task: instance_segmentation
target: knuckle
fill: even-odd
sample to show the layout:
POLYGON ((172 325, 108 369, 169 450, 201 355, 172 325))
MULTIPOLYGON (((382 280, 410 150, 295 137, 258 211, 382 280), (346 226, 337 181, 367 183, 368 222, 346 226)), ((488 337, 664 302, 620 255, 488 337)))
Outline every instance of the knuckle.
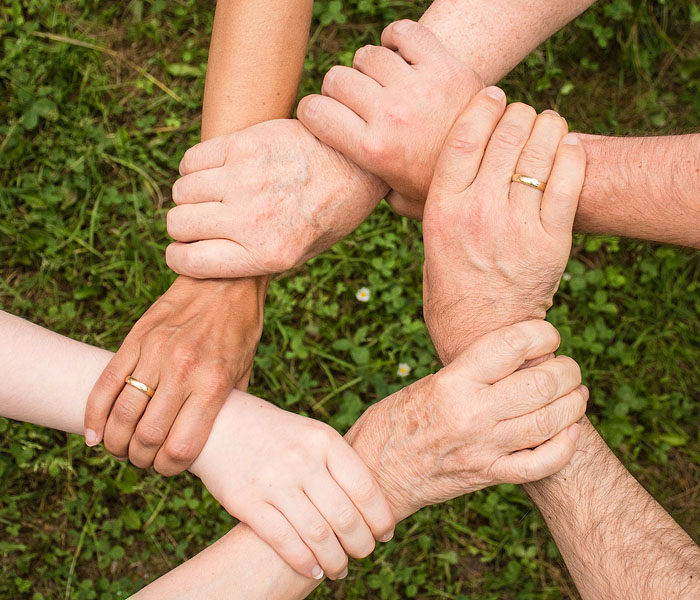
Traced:
POLYGON ((121 387, 124 383, 124 377, 111 368, 107 367, 103 372, 100 377, 101 383, 105 386, 111 388, 121 387))
POLYGON ((529 380, 528 385, 531 396, 537 399, 545 399, 545 400, 553 398, 557 387, 557 379, 551 372, 543 369, 533 368, 529 374, 529 380))
POLYGON ((538 410, 535 414, 535 435, 546 440, 550 439, 555 434, 555 428, 550 415, 549 411, 543 410, 538 410))
POLYGON ((582 380, 582 376, 581 369, 579 365, 573 358, 564 355, 556 357, 562 364, 562 368, 567 371, 571 374, 574 386, 578 386, 582 380))
MULTIPOLYGON (((270 535, 270 539, 275 546, 280 547, 285 547, 290 545, 295 541, 296 535, 290 527, 279 527, 274 529, 270 535)), ((300 551, 294 553, 296 559, 299 563, 303 563, 307 558, 306 552, 300 551)))
POLYGON ((356 510, 351 506, 344 506, 339 512, 336 517, 336 530, 343 533, 347 533, 353 530, 359 524, 358 518, 359 516, 356 510))
POLYGON ((195 348, 183 345, 179 345, 172 349, 171 363, 176 370, 181 370, 186 371, 197 365, 200 360, 200 353, 195 348))
POLYGON ((168 440, 164 447, 165 454, 169 460, 175 463, 190 464, 197 458, 197 448, 192 440, 173 439, 172 441, 168 440))
POLYGON ((233 389, 232 377, 226 369, 222 367, 214 367, 206 370, 204 376, 207 388, 213 396, 221 396, 227 394, 233 389))
POLYGON ((139 425, 135 433, 135 439, 141 446, 152 448, 161 446, 167 436, 167 430, 163 427, 157 424, 151 423, 144 423, 139 425))
POLYGON ((366 156, 368 160, 382 164, 390 160, 391 160, 391 148, 382 137, 370 135, 363 138, 360 142, 360 148, 363 154, 366 156))
POLYGON ((546 167, 550 165, 553 159, 552 153, 543 145, 532 143, 534 144, 528 144, 523 151, 521 158, 524 161, 535 167, 546 167))
POLYGON ((372 478, 363 478, 354 485, 353 492, 353 498, 359 503, 369 503, 375 496, 378 488, 375 482, 372 478))
POLYGON ((331 535, 331 531, 328 525, 323 521, 317 520, 309 525, 307 537, 313 544, 321 544, 327 541, 331 535))
POLYGON ((474 132, 472 126, 467 123, 460 123, 455 127, 449 141, 449 146, 452 151, 467 156, 472 155, 480 150, 481 146, 475 138, 474 132))
POLYGON ((510 327, 502 331, 501 342, 505 349, 514 353, 522 353, 529 347, 529 339, 526 333, 519 327, 510 327))
POLYGON ((131 424, 137 421, 141 415, 143 410, 143 404, 135 400, 126 398, 121 398, 113 408, 113 414, 117 423, 122 424, 131 424))
POLYGON ((340 66, 336 65, 330 68, 324 77, 322 85, 322 92, 329 91, 333 87, 333 83, 337 80, 341 70, 340 66))
POLYGON ((411 113, 410 108, 402 103, 394 103, 386 108, 384 118, 396 127, 405 128, 409 127, 416 122, 411 113))
POLYGON ((494 133, 493 140, 496 143, 500 146, 506 148, 520 148, 525 141, 525 132, 521 129, 512 125, 505 125, 500 128, 494 133))

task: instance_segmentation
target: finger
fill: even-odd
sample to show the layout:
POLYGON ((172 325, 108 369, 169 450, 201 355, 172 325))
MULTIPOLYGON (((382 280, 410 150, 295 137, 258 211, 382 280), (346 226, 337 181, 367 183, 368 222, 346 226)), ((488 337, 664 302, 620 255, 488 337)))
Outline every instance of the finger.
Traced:
POLYGON ((327 464, 330 474, 359 511, 364 521, 371 531, 372 536, 377 540, 384 542, 388 541, 393 535, 395 520, 390 506, 371 472, 351 447, 343 444, 328 455, 327 464))
MULTIPOLYGON (((568 130, 566 122, 555 112, 550 110, 544 112, 537 117, 531 134, 521 154, 514 172, 546 182, 549 180, 558 146, 561 140, 568 130)), ((537 189, 518 182, 512 182, 509 196, 512 206, 528 216, 531 222, 537 222, 540 217, 540 206, 544 192, 537 189)))
POLYGON ((504 473, 503 481, 508 483, 519 484, 540 480, 560 471, 572 458, 576 450, 576 441, 579 435, 579 425, 572 425, 541 445, 533 449, 522 450, 500 458, 494 466, 500 473, 504 473))
POLYGON ((381 37, 382 46, 397 51, 405 61, 413 65, 419 65, 423 63, 438 62, 444 61, 449 55, 444 47, 438 39, 430 30, 416 22, 406 19, 389 24, 384 30, 381 37))
POLYGON ((369 555, 374 549, 375 544, 373 535, 357 508, 335 481, 329 474, 324 477, 317 477, 308 482, 304 487, 304 491, 309 499, 330 526, 346 553, 350 556, 356 558, 363 558, 369 555))
POLYGON ((586 386, 579 386, 577 389, 535 411, 523 416, 500 422, 498 426, 498 436, 504 441, 504 445, 510 452, 535 447, 552 438, 560 432, 576 422, 584 416, 589 395, 586 386))
POLYGON ((169 245, 166 249, 166 264, 176 273, 194 278, 206 279, 211 278, 232 278, 249 277, 270 274, 275 271, 259 267, 245 247, 233 241, 220 239, 187 243, 176 242, 169 245))
POLYGON ((514 373, 525 361, 553 352, 558 348, 560 341, 559 332, 549 323, 542 320, 533 320, 519 323, 490 332, 479 338, 451 363, 447 369, 451 369, 452 365, 473 380, 486 384, 492 384, 514 373))
POLYGON ((133 372, 138 361, 139 354, 138 347, 126 341, 112 358, 99 377, 89 395, 87 401, 84 419, 84 433, 87 446, 95 446, 103 439, 105 425, 115 401, 125 385, 124 381, 125 377, 133 372))
POLYGON ((220 408, 233 386, 229 389, 222 388, 210 391, 195 391, 187 399, 177 415, 164 443, 158 450, 153 463, 156 471, 165 476, 172 476, 185 470, 194 462, 199 455, 206 442, 220 408))
POLYGON ((188 242, 212 239, 228 238, 232 234, 234 226, 231 210, 220 202, 206 202, 201 204, 183 204, 170 209, 167 214, 167 229, 169 234, 175 241, 188 242))
MULTIPOLYGON (((512 176, 516 171, 517 164, 524 147, 531 134, 537 115, 536 111, 531 107, 522 103, 515 103, 508 106, 493 134, 486 149, 479 175, 488 188, 509 190, 512 176)), ((501 198, 500 193, 494 196, 501 198)), ((505 194, 502 198, 507 199, 505 194)))
POLYGON ((346 571, 348 562, 346 554, 330 526, 306 495, 300 492, 296 494, 288 494, 273 504, 286 518, 292 525, 303 541, 313 553, 328 578, 336 579, 346 571))
POLYGON ((235 147, 236 135, 230 135, 217 137, 197 144, 186 151, 179 165, 179 171, 182 176, 187 175, 196 171, 221 167, 225 164, 228 153, 235 147))
POLYGON ((564 137, 559 145, 554 164, 542 202, 541 218, 544 229, 552 235, 563 235, 570 236, 585 176, 586 164, 586 154, 579 137, 575 134, 569 134, 564 137))
POLYGON ((310 549, 306 546, 290 522, 275 508, 268 504, 261 504, 248 514, 242 513, 241 520, 251 527, 257 535, 273 548, 287 564, 291 566, 294 570, 303 576, 319 580, 324 577, 323 571, 310 549))
POLYGON ((172 190, 172 199, 175 204, 191 204, 207 202, 219 202, 223 200, 224 193, 226 189, 225 176, 225 172, 223 168, 216 168, 197 171, 184 176, 177 180, 174 184, 172 190))
POLYGON ((130 441, 128 451, 129 459, 132 464, 140 468, 147 468, 151 467, 158 452, 167 438, 171 428, 182 406, 188 396, 182 388, 166 380, 160 384, 153 398, 147 405, 144 413, 137 425, 133 436, 130 441))
POLYGON ((395 82, 400 81, 414 74, 411 66, 400 56, 394 52, 381 46, 368 45, 358 49, 354 55, 353 64, 353 68, 366 75, 384 87, 390 86, 395 82))
POLYGON ((504 113, 506 104, 505 93, 498 87, 488 87, 476 94, 467 107, 458 118, 449 133, 437 163, 431 187, 431 197, 440 198, 443 194, 450 195, 460 194, 469 187, 477 176, 486 148, 493 133, 504 113))
POLYGON ((365 121, 349 108, 340 102, 330 97, 318 95, 313 95, 302 98, 297 109, 297 116, 304 126, 316 137, 363 167, 367 166, 364 158, 363 144, 368 133, 367 125, 365 121))
POLYGON ((577 362, 566 356, 559 356, 533 367, 519 370, 504 379, 495 383, 488 391, 488 396, 492 398, 491 403, 498 415, 498 419, 512 419, 535 411, 547 404, 570 393, 581 384, 581 371, 577 362))
POLYGON ((393 190, 386 196, 386 201, 397 214, 404 217, 422 221, 425 202, 423 200, 413 199, 403 195, 393 190))
POLYGON ((327 73, 323 81, 322 90, 323 95, 334 99, 343 104, 365 121, 368 121, 373 109, 379 102, 379 97, 382 92, 382 87, 374 80, 355 69, 342 66, 334 66, 327 73))
MULTIPOLYGON (((112 408, 104 430, 104 445, 107 450, 116 457, 126 457, 128 453, 128 447, 137 425, 150 399, 146 393, 127 384, 123 388, 112 408)), ((142 353, 133 373, 127 373, 134 379, 156 390, 159 383, 159 373, 157 363, 142 353)))

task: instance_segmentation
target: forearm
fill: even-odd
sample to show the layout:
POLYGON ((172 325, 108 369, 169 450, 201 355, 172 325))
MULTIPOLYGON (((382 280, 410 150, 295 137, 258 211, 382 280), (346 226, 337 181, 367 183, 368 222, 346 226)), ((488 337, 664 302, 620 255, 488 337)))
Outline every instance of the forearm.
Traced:
POLYGON ((288 117, 291 113, 302 71, 311 16, 312 0, 275 0, 263 3, 247 0, 218 0, 209 54, 203 106, 202 140, 233 132, 266 120, 288 117))
POLYGON ((687 598, 700 596, 700 549, 673 519, 644 489, 617 459, 589 422, 584 418, 577 451, 570 464, 557 474, 541 481, 526 485, 527 490, 542 512, 581 595, 586 600, 609 599, 631 600, 653 598, 687 598))
POLYGON ((631 237, 700 248, 700 134, 674 136, 633 138, 581 135, 588 158, 586 178, 576 219, 576 228, 581 231, 631 237))
POLYGON ((487 85, 496 83, 542 42, 593 4, 594 0, 495 0, 488 2, 481 0, 435 0, 419 22, 432 31, 455 57, 459 58, 481 77, 487 85))
MULTIPOLYGON (((74 433, 82 434, 85 405, 92 385, 112 356, 109 352, 67 338, 0 311, 0 362, 3 374, 3 385, 0 389, 0 416, 74 433)), ((141 592, 138 597, 161 597, 212 598, 218 597, 285 598, 304 597, 318 582, 308 580, 298 575, 266 544, 244 525, 239 525, 212 546, 141 592), (202 578, 202 571, 211 576, 202 578)), ((248 396, 234 390, 217 418, 210 439, 227 434, 225 424, 226 411, 235 410, 235 402, 248 396)), ((211 460, 206 446, 191 468, 195 473, 206 467, 203 461, 211 460)))

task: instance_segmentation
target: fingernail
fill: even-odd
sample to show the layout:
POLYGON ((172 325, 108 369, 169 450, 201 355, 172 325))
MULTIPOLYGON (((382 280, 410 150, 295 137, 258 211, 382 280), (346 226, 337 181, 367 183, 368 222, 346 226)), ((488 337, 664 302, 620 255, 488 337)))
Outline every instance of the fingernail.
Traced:
POLYGON ((485 93, 492 98, 496 100, 501 101, 505 99, 505 92, 500 88, 496 86, 491 86, 485 89, 485 93))
POLYGON ((575 442, 578 440, 580 433, 580 428, 578 424, 572 424, 574 425, 570 426, 567 432, 571 440, 575 442))
POLYGON ((389 532, 380 537, 379 540, 381 542, 386 542, 390 541, 393 537, 394 536, 394 532, 393 530, 389 532))
POLYGON ((321 580, 324 576, 324 572, 322 568, 318 565, 317 565, 312 569, 311 573, 313 578, 317 580, 321 580))
POLYGON ((542 111, 543 116, 544 114, 551 115, 556 117, 560 117, 559 113, 553 110, 549 109, 542 111))
POLYGON ((562 144, 571 145, 578 145, 580 141, 577 135, 573 133, 568 133, 562 140, 562 144))
POLYGON ((348 574, 348 569, 346 568, 339 574, 338 579, 344 579, 348 574))
POLYGON ((89 428, 85 430, 85 441, 87 446, 91 447, 96 446, 99 442, 99 438, 97 432, 89 428))
POLYGON ((114 457, 117 461, 124 462, 126 461, 128 457, 127 456, 121 457, 116 457, 116 456, 114 457))

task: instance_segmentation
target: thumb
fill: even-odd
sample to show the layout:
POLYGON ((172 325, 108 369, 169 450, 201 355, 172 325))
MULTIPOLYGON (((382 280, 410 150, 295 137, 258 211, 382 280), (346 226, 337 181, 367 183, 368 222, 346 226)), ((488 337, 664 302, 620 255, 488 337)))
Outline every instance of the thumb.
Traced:
POLYGON ((525 361, 538 358, 553 352, 559 347, 560 339, 558 331, 548 322, 541 320, 532 320, 519 323, 490 332, 479 338, 454 360, 448 368, 456 367, 465 370, 470 379, 479 383, 490 385, 510 375, 519 369, 525 361))
POLYGON ((425 203, 424 200, 413 199, 403 195, 393 190, 386 196, 386 201, 397 214, 403 217, 418 220, 422 220, 424 207, 425 203))

